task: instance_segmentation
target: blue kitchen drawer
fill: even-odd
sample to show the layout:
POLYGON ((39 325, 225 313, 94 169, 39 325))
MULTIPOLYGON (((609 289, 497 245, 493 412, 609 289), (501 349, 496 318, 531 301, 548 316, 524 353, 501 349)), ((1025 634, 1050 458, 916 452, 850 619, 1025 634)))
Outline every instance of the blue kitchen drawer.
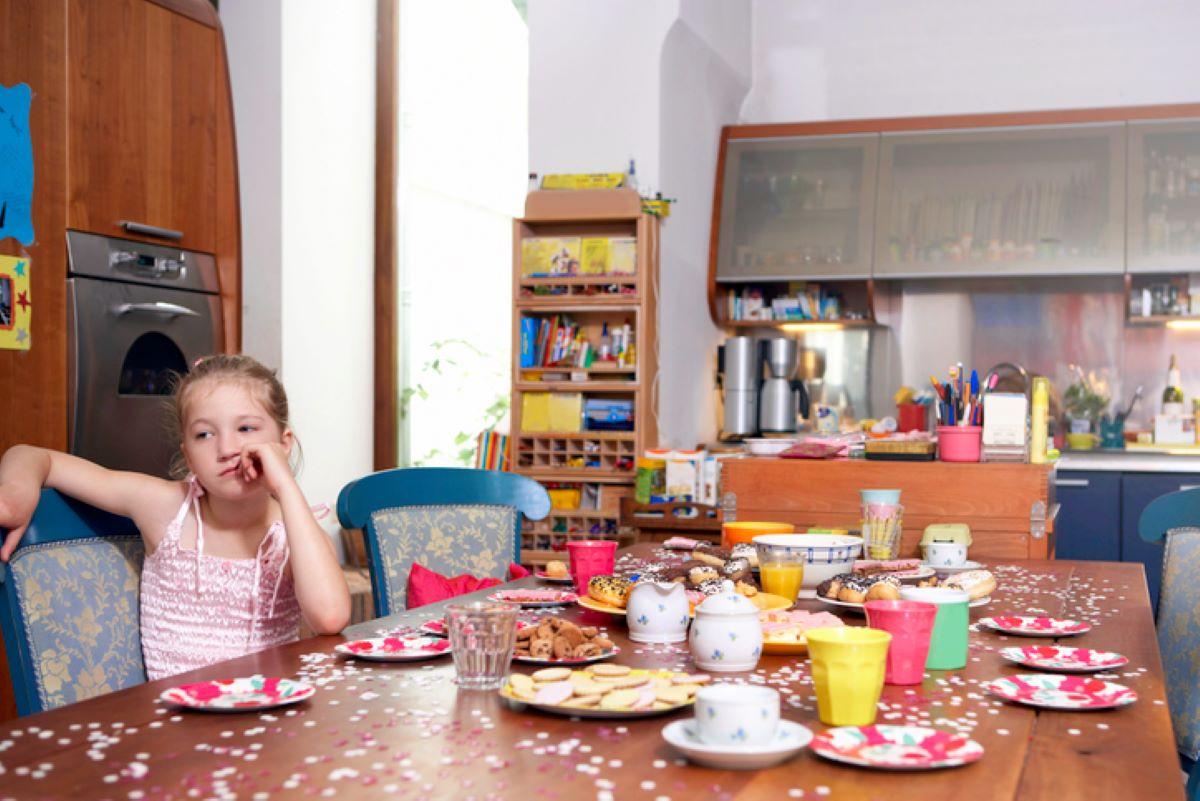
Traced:
POLYGON ((1185 489, 1200 486, 1200 475, 1184 473, 1135 473, 1125 472, 1122 481, 1122 561, 1130 562, 1137 561, 1144 565, 1152 605, 1156 607, 1161 583, 1163 548, 1162 542, 1148 543, 1141 540, 1138 534, 1138 524, 1141 513, 1150 502, 1163 495, 1185 489))

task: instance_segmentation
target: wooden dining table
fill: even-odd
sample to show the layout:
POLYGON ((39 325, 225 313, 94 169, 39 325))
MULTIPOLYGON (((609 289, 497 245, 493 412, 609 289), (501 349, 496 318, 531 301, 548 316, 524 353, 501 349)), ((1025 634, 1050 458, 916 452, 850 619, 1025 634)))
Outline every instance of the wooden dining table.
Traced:
MULTIPOLYGON (((662 737, 663 726, 689 712, 629 720, 579 719, 540 712, 502 700, 497 692, 457 690, 451 656, 413 664, 354 661, 333 654, 337 643, 442 617, 440 604, 357 625, 340 636, 314 637, 0 725, 0 799, 77 798, 145 799, 238 798, 562 799, 634 799, 686 801, 705 799, 1047 799, 1182 799, 1184 792, 1165 698, 1162 669, 1141 565, 1074 561, 1032 561, 990 565, 1000 584, 988 605, 972 611, 972 620, 995 613, 1060 615, 1093 623, 1092 631, 1070 639, 1069 644, 1123 653, 1131 663, 1106 677, 1138 692, 1135 704, 1110 711, 1071 712, 1040 710, 1002 701, 983 690, 988 680, 1024 672, 999 657, 1002 646, 1045 643, 972 628, 968 666, 962 670, 929 673, 921 686, 884 686, 876 723, 912 723, 968 735, 986 749, 980 761, 962 767, 912 772, 871 770, 830 762, 807 749, 780 766, 754 771, 717 770, 688 763, 662 737), (223 714, 184 711, 159 701, 160 692, 180 683, 257 674, 298 678, 316 685, 315 696, 297 705, 266 711, 223 714)), ((715 678, 774 686, 783 697, 783 717, 821 732, 806 656, 765 656, 751 673, 719 674, 715 678)), ((605 627, 622 650, 617 662, 640 667, 693 669, 685 645, 639 645, 628 640, 623 618, 569 606, 558 613, 578 622, 605 627)), ((621 552, 617 568, 628 573, 667 556, 653 544, 639 544, 621 552)), ((848 625, 864 625, 864 619, 837 609, 848 625)), ((546 587, 531 577, 505 586, 546 587)), ((514 663, 512 671, 532 672, 538 668, 514 663)), ((823 608, 819 601, 800 601, 801 608, 823 608)))

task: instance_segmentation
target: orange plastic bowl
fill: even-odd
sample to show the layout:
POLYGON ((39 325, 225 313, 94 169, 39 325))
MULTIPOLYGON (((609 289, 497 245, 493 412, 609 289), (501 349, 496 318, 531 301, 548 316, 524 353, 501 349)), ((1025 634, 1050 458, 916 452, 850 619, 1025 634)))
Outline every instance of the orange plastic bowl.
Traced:
POLYGON ((744 543, 752 543, 754 537, 769 534, 789 534, 795 532, 795 526, 789 523, 769 522, 738 522, 723 523, 721 545, 725 548, 730 548, 734 545, 744 543))

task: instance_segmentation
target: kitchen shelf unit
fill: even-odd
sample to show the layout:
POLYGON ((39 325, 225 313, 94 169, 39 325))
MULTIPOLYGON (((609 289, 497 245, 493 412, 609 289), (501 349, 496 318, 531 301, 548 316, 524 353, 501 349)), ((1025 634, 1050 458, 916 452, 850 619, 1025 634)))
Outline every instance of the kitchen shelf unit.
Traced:
POLYGON ((881 281, 942 278, 1200 273, 1200 103, 1169 105, 732 126, 722 129, 713 205, 708 284, 711 317, 725 328, 780 328, 779 321, 732 321, 724 309, 728 291, 768 281, 881 281))
POLYGON ((511 470, 554 487, 580 489, 582 508, 554 508, 543 521, 524 521, 522 528, 522 562, 536 567, 552 559, 566 560, 565 544, 572 539, 619 539, 620 498, 632 496, 637 456, 658 443, 653 394, 657 369, 657 294, 659 218, 642 212, 640 197, 631 189, 607 190, 540 190, 528 194, 525 217, 514 221, 513 284, 512 434, 509 440, 511 470), (628 322, 633 332, 635 361, 631 366, 596 360, 588 367, 554 364, 521 367, 521 319, 552 320, 556 315, 577 324, 581 333, 594 345, 605 322, 611 330, 628 322), (635 238, 636 242, 636 270, 633 274, 522 276, 522 242, 529 237, 577 237, 635 238), (626 399, 634 403, 633 431, 525 431, 524 404, 529 393, 580 394, 585 398, 626 399), (562 375, 586 376, 586 380, 563 380, 562 375))

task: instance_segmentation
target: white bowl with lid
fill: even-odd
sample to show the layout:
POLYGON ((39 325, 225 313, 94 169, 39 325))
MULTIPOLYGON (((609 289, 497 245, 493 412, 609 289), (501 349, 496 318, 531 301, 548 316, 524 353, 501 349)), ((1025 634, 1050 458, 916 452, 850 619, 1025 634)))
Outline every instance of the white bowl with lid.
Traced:
POLYGON ((708 597, 697 606, 689 634, 689 643, 694 663, 698 669, 709 672, 738 672, 754 670, 761 656, 763 639, 758 607, 746 597, 736 592, 733 582, 724 580, 721 592, 708 597))

